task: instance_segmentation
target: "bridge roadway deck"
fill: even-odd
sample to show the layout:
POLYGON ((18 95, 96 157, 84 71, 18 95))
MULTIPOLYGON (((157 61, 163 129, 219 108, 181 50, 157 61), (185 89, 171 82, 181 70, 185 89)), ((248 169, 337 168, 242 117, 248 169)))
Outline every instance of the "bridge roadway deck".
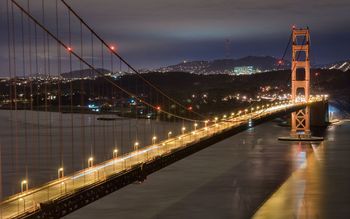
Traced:
MULTIPOLYGON (((90 188, 100 184, 112 177, 116 177, 121 176, 126 173, 138 170, 136 174, 138 178, 144 164, 151 162, 197 143, 207 140, 234 128, 243 127, 242 131, 248 126, 249 120, 256 121, 276 115, 293 111, 300 109, 319 100, 313 100, 308 103, 302 103, 286 104, 275 106, 257 111, 219 121, 208 126, 198 129, 194 132, 189 132, 161 142, 157 144, 148 146, 138 150, 104 162, 62 178, 50 182, 38 188, 34 188, 22 193, 14 195, 3 201, 0 205, 0 219, 11 218, 24 218, 28 217, 37 218, 47 218, 35 213, 40 211, 57 200, 67 197, 71 197, 87 188, 90 188)), ((124 179, 123 183, 116 189, 118 189, 138 179, 134 177, 129 177, 124 179)), ((66 213, 72 212, 74 209, 67 209, 66 213)), ((56 214, 63 216, 65 211, 56 214)), ((98 199, 100 195, 96 195, 99 196, 91 199, 98 199)), ((81 207, 77 205, 75 210, 81 207)), ((91 202, 86 201, 85 205, 91 202)))

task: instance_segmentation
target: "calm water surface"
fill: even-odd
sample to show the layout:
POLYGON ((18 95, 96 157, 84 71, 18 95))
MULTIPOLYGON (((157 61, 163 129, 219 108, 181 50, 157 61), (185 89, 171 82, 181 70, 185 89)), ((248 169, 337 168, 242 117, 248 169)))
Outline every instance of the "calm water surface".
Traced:
POLYGON ((350 122, 343 122, 330 126, 325 133, 325 141, 319 144, 284 142, 279 142, 276 137, 288 135, 290 129, 280 127, 273 123, 267 123, 250 130, 227 139, 170 166, 154 174, 150 175, 144 183, 130 185, 66 217, 70 219, 81 218, 214 218, 342 218, 349 218, 350 210, 348 206, 350 202, 350 122))

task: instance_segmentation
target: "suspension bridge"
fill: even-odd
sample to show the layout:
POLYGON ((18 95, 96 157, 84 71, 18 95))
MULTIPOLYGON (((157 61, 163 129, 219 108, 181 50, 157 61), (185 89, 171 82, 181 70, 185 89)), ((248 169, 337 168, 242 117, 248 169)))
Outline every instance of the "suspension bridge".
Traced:
POLYGON ((8 121, 5 140, 0 143, 0 182, 2 187, 0 191, 0 218, 60 218, 131 183, 145 180, 148 175, 219 141, 264 122, 283 115, 292 114, 291 140, 311 140, 310 119, 313 111, 317 120, 326 120, 327 96, 310 95, 309 28, 299 29, 294 27, 286 49, 292 44, 292 93, 290 99, 252 105, 223 115, 211 116, 204 115, 168 94, 146 78, 120 55, 116 44, 107 42, 64 0, 45 1, 41 0, 32 1, 6 0, 8 49, 9 62, 7 79, 3 83, 6 89, 2 90, 2 110, 8 121), (87 103, 104 102, 115 106, 115 112, 103 118, 89 110, 95 106, 87 103), (93 79, 71 78, 63 79, 60 74, 87 69, 93 79), (119 76, 134 76, 134 80, 119 82, 119 76), (3 164, 9 167, 6 178, 2 178, 3 164), (300 80, 297 76, 299 68, 304 70, 304 77, 300 80), (102 80, 98 86, 92 83, 93 80, 102 80), (145 115, 154 116, 158 119, 145 119, 145 115), (298 94, 300 89, 304 90, 303 95, 298 94), (111 100, 106 101, 108 96, 112 96, 111 100), (7 192, 2 188, 6 184, 7 192))

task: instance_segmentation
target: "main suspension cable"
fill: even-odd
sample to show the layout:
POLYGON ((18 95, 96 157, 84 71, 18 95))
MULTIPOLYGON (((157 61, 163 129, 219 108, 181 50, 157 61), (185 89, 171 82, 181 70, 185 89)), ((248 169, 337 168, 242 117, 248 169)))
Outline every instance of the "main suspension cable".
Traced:
MULTIPOLYGON (((42 24, 35 18, 30 14, 20 5, 14 0, 11 0, 11 2, 28 16, 41 28, 49 35, 68 51, 75 57, 80 61, 81 61, 87 66, 103 77, 103 78, 111 84, 119 89, 128 95, 135 98, 136 99, 140 102, 153 108, 154 109, 167 114, 175 117, 181 119, 194 122, 200 121, 195 119, 187 118, 182 116, 176 115, 163 109, 159 109, 159 108, 143 100, 136 95, 128 91, 117 84, 112 80, 105 77, 104 73, 93 66, 75 52, 72 49, 59 39, 52 33, 42 24)), ((132 67, 128 65, 129 68, 133 68, 132 67)))
POLYGON ((142 80, 161 94, 174 103, 178 105, 187 111, 196 115, 202 118, 206 118, 205 116, 193 110, 190 110, 185 106, 178 101, 168 95, 158 87, 153 84, 144 77, 143 77, 141 73, 139 72, 133 67, 123 58, 114 50, 110 48, 112 47, 105 42, 91 27, 83 20, 81 16, 79 16, 75 10, 70 7, 65 1, 66 0, 61 0, 61 1, 82 23, 95 37, 101 41, 104 46, 108 48, 111 52, 113 54, 116 56, 134 72, 135 72, 137 76, 141 78, 142 80))

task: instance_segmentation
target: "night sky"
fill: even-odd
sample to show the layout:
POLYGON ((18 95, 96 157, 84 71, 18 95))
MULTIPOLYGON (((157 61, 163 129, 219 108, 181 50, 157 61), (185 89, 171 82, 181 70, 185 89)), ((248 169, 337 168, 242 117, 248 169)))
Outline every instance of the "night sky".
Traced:
MULTIPOLYGON (((137 68, 150 68, 173 64, 186 60, 207 60, 224 58, 228 50, 231 58, 236 58, 249 55, 268 55, 280 57, 288 40, 291 27, 294 23, 299 27, 309 26, 311 31, 311 58, 314 64, 320 64, 349 59, 350 43, 350 0, 319 0, 315 1, 301 0, 180 0, 173 1, 165 0, 127 0, 123 1, 109 0, 69 0, 68 3, 104 38, 108 41, 117 44, 119 53, 137 68), (225 49, 225 43, 226 39, 230 40, 229 49, 225 49)), ((7 66, 7 37, 5 0, 1 0, 0 65, 2 70, 7 66)), ((50 0, 46 2, 55 2, 50 0)))

